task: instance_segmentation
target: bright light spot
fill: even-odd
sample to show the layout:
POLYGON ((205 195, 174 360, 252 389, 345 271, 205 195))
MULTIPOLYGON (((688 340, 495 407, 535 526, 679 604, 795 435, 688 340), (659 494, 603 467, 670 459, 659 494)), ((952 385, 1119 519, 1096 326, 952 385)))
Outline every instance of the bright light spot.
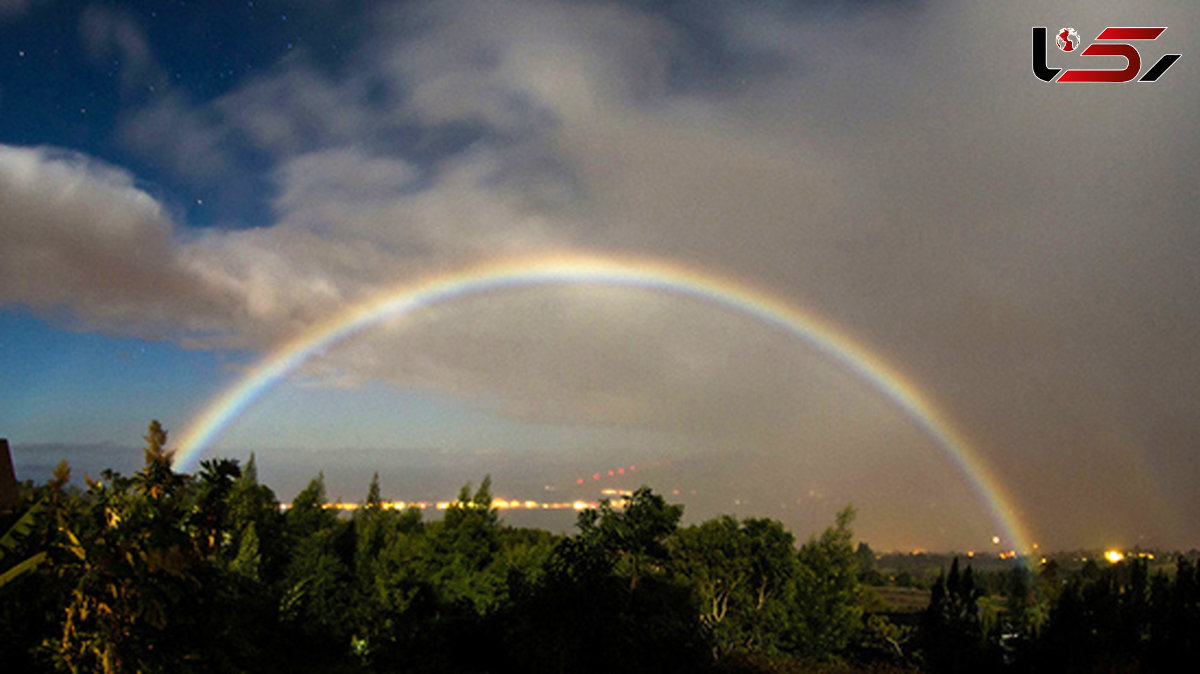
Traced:
POLYGON ((1104 558, 1111 563, 1114 564, 1121 562, 1124 558, 1124 554, 1119 551, 1115 550, 1109 550, 1104 553, 1104 558))
POLYGON ((583 484, 584 481, 583 478, 579 478, 578 480, 577 478, 577 484, 583 484))
POLYGON ((595 474, 593 474, 593 479, 595 480, 599 480, 600 478, 599 472, 595 474))
POLYGON ((625 473, 625 469, 623 468, 619 468, 618 471, 618 473, 622 475, 625 473))
POLYGON ((609 476, 614 476, 614 472, 613 470, 609 470, 608 473, 609 476))
POLYGON ((629 469, 632 471, 636 469, 635 465, 630 465, 629 469))
POLYGON ((992 543, 995 544, 999 544, 1000 542, 1000 537, 995 535, 992 538, 992 543))

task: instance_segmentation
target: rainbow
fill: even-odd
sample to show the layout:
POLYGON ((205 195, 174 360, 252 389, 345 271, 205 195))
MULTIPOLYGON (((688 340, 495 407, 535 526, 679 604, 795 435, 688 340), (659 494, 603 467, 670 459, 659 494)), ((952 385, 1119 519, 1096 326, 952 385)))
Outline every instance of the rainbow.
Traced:
POLYGON ((911 379, 828 322, 780 298, 743 283, 700 270, 656 260, 565 254, 484 264, 400 284, 323 321, 273 351, 234 384, 209 403, 185 429, 176 452, 175 467, 189 471, 214 438, 248 406, 318 352, 382 320, 487 292, 533 286, 598 284, 679 294, 747 315, 798 338, 866 381, 906 414, 951 459, 982 499, 1014 550, 1026 555, 1032 550, 1025 529, 1003 488, 955 425, 911 379))

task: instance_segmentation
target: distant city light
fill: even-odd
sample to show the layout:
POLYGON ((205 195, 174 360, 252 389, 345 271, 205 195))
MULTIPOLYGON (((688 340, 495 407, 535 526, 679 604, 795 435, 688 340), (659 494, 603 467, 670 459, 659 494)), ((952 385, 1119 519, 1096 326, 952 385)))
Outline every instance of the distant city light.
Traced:
POLYGON ((992 543, 995 544, 999 544, 1000 542, 1000 538, 997 534, 992 537, 992 543))
POLYGON ((1125 557, 1123 553, 1117 550, 1109 550, 1104 553, 1104 558, 1109 562, 1113 564, 1121 562, 1125 557))
MULTIPOLYGON (((532 500, 505 499, 497 497, 493 499, 490 507, 499 510, 560 510, 565 509, 582 510, 599 508, 600 502, 579 500, 559 502, 543 502, 532 500)), ((386 510, 403 510, 410 509, 425 510, 431 507, 437 510, 444 511, 457 506, 456 502, 449 501, 429 502, 409 502, 398 500, 381 502, 381 507, 386 510)), ((326 503, 325 508, 335 510, 353 512, 364 506, 359 503, 351 502, 326 503)), ((607 489, 602 492, 605 496, 631 496, 632 491, 607 489)), ((624 508, 624 499, 610 500, 610 505, 615 509, 624 508)), ((282 512, 292 508, 292 503, 281 503, 279 507, 282 512)), ((467 507, 475 507, 468 503, 467 507)))

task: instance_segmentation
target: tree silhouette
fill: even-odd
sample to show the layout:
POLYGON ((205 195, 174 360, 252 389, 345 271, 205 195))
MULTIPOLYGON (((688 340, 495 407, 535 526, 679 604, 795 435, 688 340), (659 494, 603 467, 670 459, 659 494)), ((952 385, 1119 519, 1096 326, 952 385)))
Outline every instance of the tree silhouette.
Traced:
POLYGON ((856 639, 862 629, 863 591, 857 579, 853 533, 850 526, 855 516, 853 506, 847 506, 837 513, 834 526, 828 528, 818 537, 811 538, 799 551, 796 596, 793 606, 793 648, 802 655, 820 659, 828 658, 844 650, 856 639))

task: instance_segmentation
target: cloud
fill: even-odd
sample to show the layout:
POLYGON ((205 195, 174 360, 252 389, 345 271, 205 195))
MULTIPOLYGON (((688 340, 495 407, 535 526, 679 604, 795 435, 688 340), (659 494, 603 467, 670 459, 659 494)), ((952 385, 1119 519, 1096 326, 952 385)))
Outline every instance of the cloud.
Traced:
MULTIPOLYGON (((405 88, 409 103, 422 121, 430 125, 456 121, 482 121, 497 130, 514 132, 554 120, 601 111, 611 103, 632 98, 654 98, 664 90, 674 33, 668 25, 643 13, 613 4, 571 4, 543 1, 521 2, 502 8, 487 2, 431 2, 420 10, 420 18, 431 26, 428 31, 379 55, 379 61, 397 83, 405 88)), ((384 33, 393 25, 412 18, 405 12, 393 12, 379 22, 384 33)))
POLYGON ((131 17, 121 12, 98 5, 90 5, 82 12, 80 20, 80 33, 84 48, 97 66, 110 67, 121 70, 121 91, 124 96, 136 95, 166 87, 166 74, 154 57, 143 31, 131 17))
POLYGON ((174 228, 159 202, 137 186, 127 172, 72 153, 52 149, 0 146, 0 197, 5 225, 0 230, 0 302, 22 304, 41 311, 69 310, 82 325, 125 334, 177 335, 223 327, 216 319, 222 297, 197 284, 196 278, 179 265, 174 228))
POLYGON ((193 105, 186 94, 180 91, 173 90, 162 93, 147 104, 124 115, 117 135, 122 144, 140 155, 150 158, 157 164, 204 187, 219 185, 231 190, 227 178, 239 168, 235 146, 237 139, 234 131, 209 109, 193 105))
POLYGON ((218 99, 211 107, 228 125, 241 131, 253 144, 277 157, 334 146, 352 145, 377 137, 388 128, 388 119, 394 112, 372 106, 366 77, 350 76, 335 80, 318 72, 307 64, 301 56, 294 56, 269 73, 218 99))

